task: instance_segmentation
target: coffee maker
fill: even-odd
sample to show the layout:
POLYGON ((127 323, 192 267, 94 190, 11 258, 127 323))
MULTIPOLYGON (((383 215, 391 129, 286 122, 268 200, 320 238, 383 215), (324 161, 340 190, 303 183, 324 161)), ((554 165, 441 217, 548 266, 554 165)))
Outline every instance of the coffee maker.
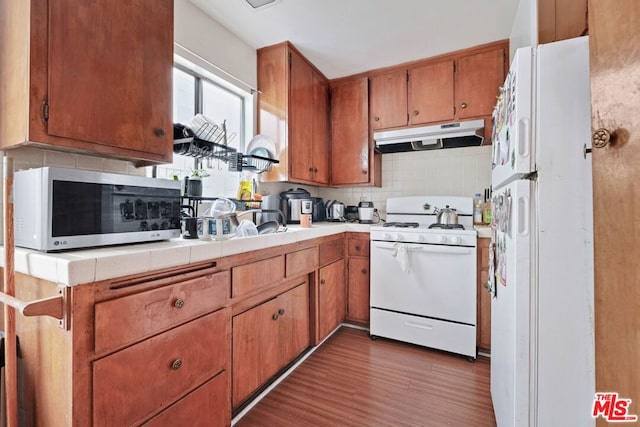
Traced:
POLYGON ((360 223, 369 224, 373 223, 375 209, 373 203, 374 202, 360 201, 358 207, 358 218, 360 223))

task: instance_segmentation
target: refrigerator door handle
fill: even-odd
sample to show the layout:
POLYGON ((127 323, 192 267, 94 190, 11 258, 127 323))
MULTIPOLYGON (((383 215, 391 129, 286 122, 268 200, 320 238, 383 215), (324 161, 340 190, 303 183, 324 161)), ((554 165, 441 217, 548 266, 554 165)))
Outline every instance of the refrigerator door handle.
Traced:
POLYGON ((521 118, 518 123, 519 128, 518 131, 518 148, 519 156, 523 158, 529 157, 530 149, 530 122, 528 118, 521 118))
POLYGON ((518 197, 518 221, 517 228, 519 236, 527 236, 529 233, 529 215, 530 217, 529 208, 529 197, 518 197))

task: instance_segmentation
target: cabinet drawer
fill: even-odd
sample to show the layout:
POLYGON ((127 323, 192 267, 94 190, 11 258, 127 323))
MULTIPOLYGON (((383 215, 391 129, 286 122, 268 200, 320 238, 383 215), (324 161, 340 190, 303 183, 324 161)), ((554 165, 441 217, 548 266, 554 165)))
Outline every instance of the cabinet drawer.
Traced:
POLYGON ((280 255, 275 257, 247 264, 232 268, 232 297, 237 297, 243 295, 272 283, 280 281, 284 278, 284 256, 280 255))
POLYGON ((318 247, 312 247, 310 248, 286 254, 285 269, 285 277, 293 277, 313 271, 318 265, 318 247))
POLYGON ((196 278, 171 285, 95 304, 95 350, 97 354, 137 341, 174 326, 212 311, 224 305, 228 300, 230 292, 229 273, 225 271, 196 278))
POLYGON ((362 239, 349 239, 348 244, 348 252, 349 256, 369 257, 370 241, 362 239))
POLYGON ((95 426, 131 425, 144 419, 156 411, 171 404, 191 387, 203 383, 217 373, 227 368, 230 355, 230 309, 223 309, 216 312, 149 339, 99 360, 93 362, 93 413, 95 426))
POLYGON ((231 419, 229 375, 228 371, 223 371, 214 378, 189 394, 143 425, 147 427, 184 426, 197 427, 226 427, 230 425, 231 419))
POLYGON ((319 249, 319 265, 324 266, 344 257, 344 240, 341 238, 320 244, 319 249))

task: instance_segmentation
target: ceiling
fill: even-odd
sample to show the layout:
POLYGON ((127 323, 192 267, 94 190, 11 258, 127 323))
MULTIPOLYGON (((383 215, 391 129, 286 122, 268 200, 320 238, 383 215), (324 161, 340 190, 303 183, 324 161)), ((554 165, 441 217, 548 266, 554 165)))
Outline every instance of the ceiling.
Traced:
POLYGON ((510 37, 514 17, 520 0, 278 0, 274 4, 255 10, 243 0, 190 0, 197 6, 253 48, 258 48, 289 40, 320 70, 330 79, 428 57, 510 37))

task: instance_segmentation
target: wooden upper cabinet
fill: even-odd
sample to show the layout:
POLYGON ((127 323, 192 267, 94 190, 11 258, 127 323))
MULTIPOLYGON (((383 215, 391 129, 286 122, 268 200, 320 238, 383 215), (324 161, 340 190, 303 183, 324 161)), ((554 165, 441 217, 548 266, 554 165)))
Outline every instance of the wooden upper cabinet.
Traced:
POLYGON ((455 85, 455 97, 456 111, 458 119, 463 119, 491 115, 498 95, 499 88, 504 82, 505 73, 506 51, 504 47, 461 57, 456 60, 455 85))
POLYGON ((258 84, 260 91, 258 98, 258 133, 268 136, 274 140, 276 148, 275 156, 281 162, 262 175, 263 182, 285 181, 325 185, 329 183, 328 96, 328 80, 290 44, 286 42, 258 50, 258 84))
POLYGON ((543 44, 576 37, 586 34, 588 30, 588 9, 587 0, 538 0, 538 43, 543 44))
POLYGON ((407 71, 404 69, 371 77, 370 84, 371 127, 373 130, 404 126, 408 124, 407 111, 407 71))
POLYGON ((409 69, 408 90, 408 104, 409 124, 414 125, 440 121, 452 120, 454 116, 454 60, 448 60, 443 62, 418 66, 409 69))
POLYGON ((50 148, 84 151, 149 163, 170 162, 172 158, 172 133, 173 0, 144 0, 116 5, 108 0, 99 0, 89 3, 76 0, 66 0, 51 2, 8 0, 0 5, 0 14, 13 16, 1 31, 0 46, 4 58, 0 65, 0 79, 12 89, 0 101, 0 122, 12 124, 0 127, 0 147, 5 148, 31 143, 44 144, 50 148), (14 108, 23 104, 27 108, 14 108))
POLYGON ((348 185, 373 183, 374 175, 371 171, 371 159, 373 155, 373 147, 369 137, 369 103, 368 80, 366 76, 357 79, 344 81, 331 87, 331 181, 332 185, 348 185))
POLYGON ((291 51, 290 56, 290 97, 289 124, 289 142, 290 172, 291 178, 307 181, 313 181, 313 153, 312 149, 313 143, 313 128, 311 124, 314 113, 313 104, 313 73, 312 69, 301 56, 291 51))

